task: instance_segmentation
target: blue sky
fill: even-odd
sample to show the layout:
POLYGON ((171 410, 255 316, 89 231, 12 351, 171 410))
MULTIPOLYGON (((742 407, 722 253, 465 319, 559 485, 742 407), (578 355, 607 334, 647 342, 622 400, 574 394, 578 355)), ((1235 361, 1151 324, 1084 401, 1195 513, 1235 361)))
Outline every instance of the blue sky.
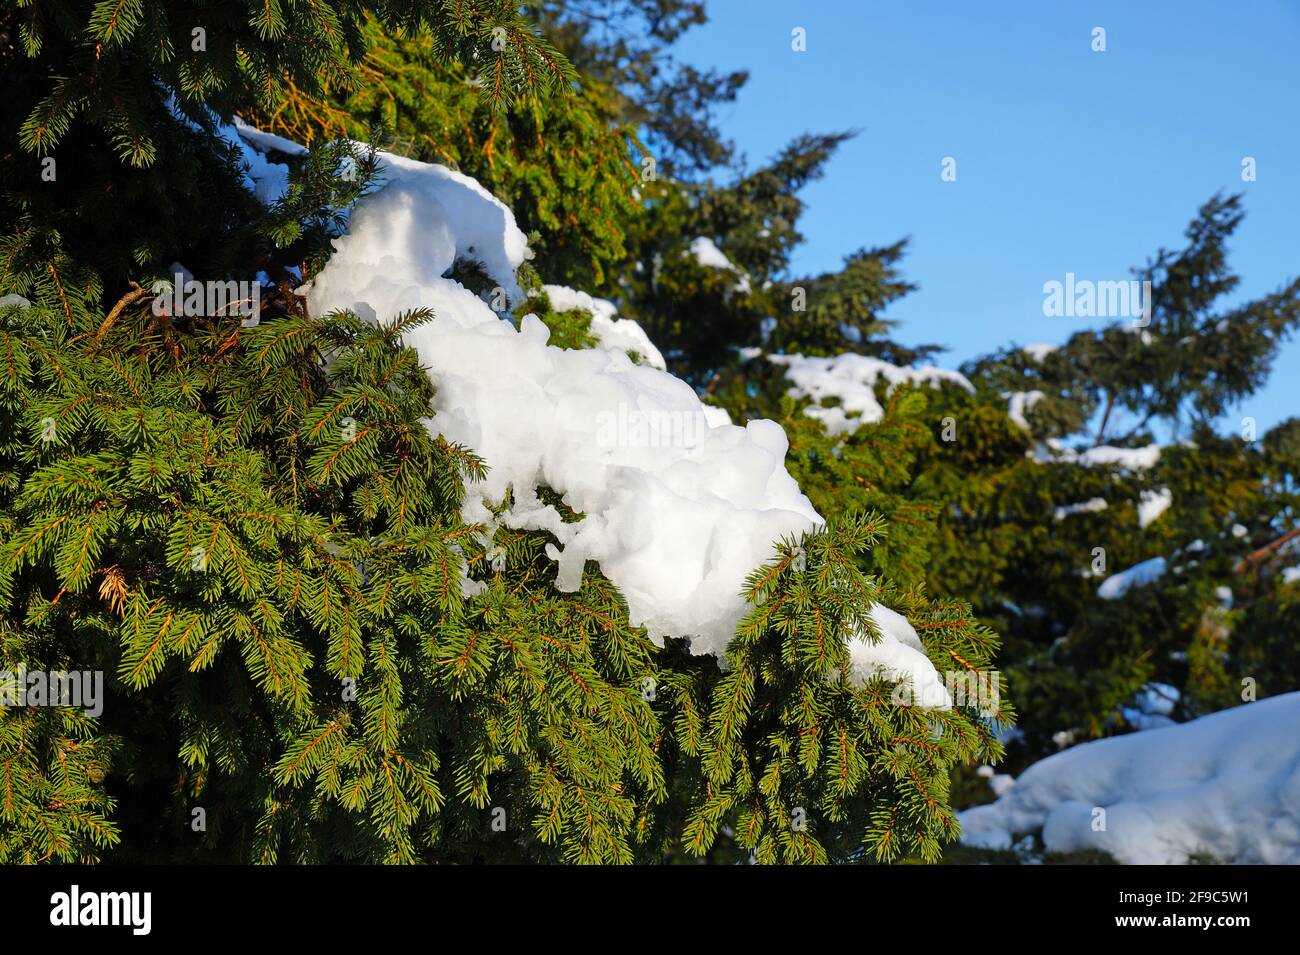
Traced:
MULTIPOLYGON (((756 166, 801 132, 858 129, 858 137, 841 148, 822 179, 806 188, 805 244, 794 257, 796 273, 836 269, 845 253, 911 236, 903 271, 921 289, 895 304, 887 316, 903 322, 896 335, 907 343, 938 342, 950 348, 940 361, 949 366, 1007 343, 1057 342, 1098 320, 1043 316, 1043 283, 1073 272, 1080 278, 1124 279, 1161 246, 1176 248, 1194 211, 1217 190, 1244 193, 1246 216, 1232 242, 1229 261, 1242 280, 1236 303, 1275 290, 1300 269, 1300 0, 1178 0, 967 2, 844 0, 707 0, 711 23, 688 34, 677 47, 681 59, 702 66, 750 70, 750 82, 721 114, 722 128, 756 166), (1256 159, 1257 181, 1242 182, 1241 162, 1246 155, 1256 159), (940 181, 942 158, 956 159, 956 182, 940 181), (1106 29, 1106 52, 1092 51, 1093 27, 1106 29), (807 51, 791 50, 791 30, 806 30, 807 51)), ((1300 339, 1285 345, 1268 385, 1233 416, 1253 415, 1262 429, 1300 411, 1300 339)))

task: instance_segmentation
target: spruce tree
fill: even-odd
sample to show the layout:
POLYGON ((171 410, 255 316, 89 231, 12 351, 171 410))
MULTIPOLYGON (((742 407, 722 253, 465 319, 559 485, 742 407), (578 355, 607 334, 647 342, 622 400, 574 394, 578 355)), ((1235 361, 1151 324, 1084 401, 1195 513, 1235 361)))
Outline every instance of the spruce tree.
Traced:
POLYGON ((215 322, 173 329, 145 310, 121 316, 102 337, 47 310, 6 307, 6 446, 0 579, 6 664, 34 669, 102 669, 113 675, 101 722, 64 710, 5 710, 4 760, 16 800, 5 810, 0 850, 9 862, 111 858, 242 861, 435 860, 631 861, 710 852, 723 831, 762 862, 935 855, 956 830, 946 800, 948 772, 956 761, 997 756, 992 729, 1010 710, 981 714, 975 701, 949 711, 896 705, 888 681, 851 682, 844 641, 874 627, 865 610, 876 598, 906 609, 934 657, 985 672, 994 640, 959 603, 927 601, 859 570, 861 556, 886 529, 879 517, 856 517, 802 541, 787 541, 747 585, 753 608, 731 645, 727 670, 671 647, 656 652, 609 583, 592 573, 574 595, 556 592, 544 534, 499 529, 490 542, 458 519, 458 497, 485 465, 467 449, 445 444, 422 427, 433 386, 399 336, 429 315, 416 313, 381 328, 345 315, 321 319, 289 316, 246 330, 215 322), (495 813, 527 820, 526 835, 501 835, 491 824, 495 813), (487 585, 472 599, 462 595, 463 574, 487 585), (645 680, 664 689, 648 701, 645 680))
MULTIPOLYGON (((467 523, 459 504, 492 462, 427 430, 437 387, 403 339, 432 317, 425 309, 371 323, 346 312, 313 316, 293 290, 321 267, 353 204, 383 184, 376 153, 336 137, 388 125, 386 144, 472 169, 519 203, 542 253, 519 280, 592 280, 663 341, 677 369, 707 394, 722 389, 743 348, 762 344, 797 234, 798 188, 817 174, 841 136, 802 137, 768 165, 721 186, 643 173, 698 170, 729 156, 708 115, 739 81, 690 73, 611 76, 699 17, 695 4, 637 5, 657 20, 650 45, 589 58, 594 82, 575 92, 568 64, 534 33, 526 10, 485 4, 284 4, 253 15, 233 3, 202 8, 211 25, 172 3, 67 4, 11 10, 4 22, 23 42, 0 53, 20 81, 4 112, 16 149, 5 156, 3 295, 0 327, 0 669, 99 671, 109 676, 102 717, 63 707, 3 707, 0 754, 10 798, 0 808, 0 861, 535 862, 933 860, 956 833, 948 782, 958 764, 998 760, 1012 711, 992 662, 998 639, 959 597, 930 598, 923 575, 934 506, 907 493, 925 435, 922 401, 901 399, 885 427, 904 452, 888 454, 868 435, 853 473, 789 402, 780 412, 793 438, 792 469, 831 520, 820 531, 778 542, 744 585, 749 610, 720 663, 671 638, 662 648, 630 622, 626 600, 594 564, 573 593, 558 590, 549 532, 467 523), (854 667, 850 643, 882 636, 876 605, 904 613, 935 670, 971 679, 979 691, 945 709, 900 702, 898 682, 854 667), (155 281, 176 260, 206 278, 265 272, 276 286, 257 326, 155 310, 155 281), (311 152, 276 154, 293 168, 286 193, 266 207, 246 190, 239 149, 218 124, 238 114, 313 133, 311 152), (396 105, 378 104, 357 81, 391 74, 396 105), (699 94, 655 125, 644 112, 690 88, 699 94), (427 86, 474 91, 444 107, 420 97, 427 86), (709 239, 732 263, 720 269, 692 249, 709 239), (837 500, 828 483, 852 479, 853 492, 837 500), (207 50, 182 46, 202 26, 207 50), (575 155, 594 130, 602 148, 575 155), (40 181, 43 159, 64 171, 40 181)), ((831 322, 839 296, 880 308, 895 292, 861 294, 894 253, 877 249, 816 284, 814 299, 831 322)), ((515 310, 540 312, 566 347, 594 346, 589 315, 553 311, 535 295, 515 310)), ((568 50, 593 49, 560 10, 541 10, 568 50)), ((551 489, 534 487, 560 514, 580 519, 551 489)))

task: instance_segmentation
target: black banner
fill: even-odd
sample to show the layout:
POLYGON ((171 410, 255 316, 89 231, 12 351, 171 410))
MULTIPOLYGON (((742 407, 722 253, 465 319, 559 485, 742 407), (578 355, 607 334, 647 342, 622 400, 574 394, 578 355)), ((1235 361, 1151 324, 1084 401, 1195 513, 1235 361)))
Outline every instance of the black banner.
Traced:
POLYGON ((812 907, 831 929, 837 908, 849 902, 845 918, 881 918, 896 926, 925 926, 926 944, 979 936, 994 944, 1043 926, 1059 937, 1132 935, 1175 940, 1196 932, 1227 945, 1260 929, 1276 933, 1289 927, 1282 908, 1295 872, 1286 867, 866 866, 800 870, 696 866, 609 869, 497 867, 462 868, 446 867, 72 867, 0 868, 5 918, 18 940, 37 935, 97 937, 128 945, 158 941, 247 941, 267 932, 303 941, 364 940, 433 928, 436 915, 495 933, 563 931, 566 923, 577 925, 573 900, 581 904, 583 934, 589 941, 592 915, 622 937, 633 924, 648 937, 679 932, 666 924, 656 932, 655 920, 696 922, 704 909, 742 934, 747 909, 761 926, 758 912, 786 911, 797 924, 800 906, 812 907))

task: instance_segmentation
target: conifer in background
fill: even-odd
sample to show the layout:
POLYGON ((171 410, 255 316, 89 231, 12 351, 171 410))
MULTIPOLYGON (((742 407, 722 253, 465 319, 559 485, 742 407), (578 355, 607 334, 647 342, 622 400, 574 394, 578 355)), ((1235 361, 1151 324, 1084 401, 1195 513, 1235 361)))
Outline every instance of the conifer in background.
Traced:
MULTIPOLYGON (((1041 356, 1008 346, 961 367, 975 389, 877 389, 886 415, 877 423, 834 437, 804 412, 809 402, 785 397, 791 382, 765 355, 738 352, 713 396, 736 417, 773 416, 791 435, 791 470, 823 513, 866 500, 892 518, 920 524, 911 542, 921 555, 889 570, 899 580, 911 569, 938 595, 962 595, 1007 642, 999 657, 1021 714, 1010 771, 1071 743, 1134 729, 1127 715, 1143 687, 1172 688, 1174 720, 1184 720, 1296 687, 1295 655, 1280 644, 1296 625, 1300 588, 1284 570, 1300 530, 1294 418, 1261 434, 1249 412, 1249 397, 1265 380, 1278 349, 1300 322, 1300 282, 1287 281, 1276 292, 1229 308, 1219 304, 1238 282, 1227 261, 1227 243, 1244 218, 1240 197, 1214 196, 1197 212, 1179 249, 1159 251, 1135 276, 1152 282, 1153 312, 1140 328, 1127 318, 1077 335, 1041 356), (1119 463, 1085 466, 1060 453, 1105 445, 1131 450, 1160 445, 1158 462, 1148 469, 1119 463), (1106 577, 1156 557, 1167 562, 1162 577, 1110 601, 1097 593, 1106 577), (1026 412, 1028 431, 1008 417, 1010 395, 1040 393, 1026 412), (1143 525, 1143 505, 1167 495, 1168 509, 1143 525)), ((902 365, 933 359, 933 347, 904 348, 891 339, 884 308, 910 288, 897 269, 901 245, 850 257, 844 271, 806 283, 807 309, 776 312, 769 348, 818 355, 857 352, 902 365)))

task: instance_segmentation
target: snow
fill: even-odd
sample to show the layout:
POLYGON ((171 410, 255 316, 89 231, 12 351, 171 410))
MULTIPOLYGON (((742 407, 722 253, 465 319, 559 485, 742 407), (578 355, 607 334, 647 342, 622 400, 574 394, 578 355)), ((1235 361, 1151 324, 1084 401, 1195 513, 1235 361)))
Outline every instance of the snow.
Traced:
POLYGON ((278 151, 291 156, 304 156, 308 151, 304 146, 281 136, 263 131, 248 124, 238 117, 235 117, 233 126, 234 130, 243 141, 254 150, 263 153, 274 151, 278 151))
POLYGON ((793 384, 787 393, 796 399, 807 398, 812 402, 803 413, 820 421, 831 436, 854 433, 861 425, 878 422, 885 412, 875 395, 875 386, 881 378, 888 382, 890 391, 901 384, 928 385, 935 388, 946 382, 973 392, 973 386, 962 374, 930 366, 917 368, 895 365, 875 357, 851 353, 829 357, 818 357, 795 354, 767 356, 771 362, 785 366, 787 379, 793 384), (822 400, 838 400, 838 406, 822 407, 822 400))
POLYGON ((717 246, 710 238, 702 236, 694 239, 686 252, 699 264, 706 267, 727 270, 737 274, 739 278, 733 289, 742 294, 748 294, 751 290, 750 278, 730 260, 717 246))
POLYGON ((1167 487, 1152 491, 1144 491, 1140 493, 1138 508, 1139 524, 1141 528, 1145 528, 1163 514, 1172 505, 1172 493, 1167 487))
POLYGON ((509 209, 472 178, 438 165, 428 164, 387 153, 379 153, 384 185, 357 205, 350 216, 348 232, 334 241, 335 254, 310 284, 306 302, 313 315, 336 309, 350 309, 368 320, 389 319, 403 311, 422 306, 432 307, 438 316, 471 326, 500 320, 483 301, 455 281, 444 277, 458 259, 475 260, 499 286, 510 303, 523 298, 513 274, 529 255, 526 240, 509 209))
POLYGON ((1015 783, 1014 777, 1008 774, 997 774, 992 766, 982 765, 976 771, 980 777, 987 779, 991 790, 999 797, 1005 794, 1015 783))
POLYGON ((1244 526, 1238 523, 1232 525, 1231 530, 1232 535, 1236 538, 1244 538, 1248 533, 1248 529, 1244 526))
POLYGON ((879 603, 873 603, 869 611, 869 618, 880 635, 880 640, 874 643, 860 637, 850 640, 848 645, 853 673, 863 681, 876 677, 911 685, 908 702, 924 708, 951 708, 952 701, 947 689, 925 654, 924 646, 917 633, 904 616, 879 603))
POLYGON ((1147 585, 1160 578, 1166 570, 1166 561, 1164 557, 1154 557, 1109 577, 1098 587, 1097 596, 1102 599, 1109 600, 1121 599, 1133 588, 1147 585))
POLYGON ((1025 416, 1026 412, 1033 408, 1035 404, 1045 396, 1041 390, 1006 392, 1002 396, 1009 400, 1008 416, 1021 430, 1030 431, 1031 427, 1025 416))
MULTIPOLYGON (((526 315, 517 328, 445 274, 458 258, 473 259, 512 297, 520 295, 512 273, 527 257, 526 241, 509 210, 472 179, 437 166, 380 153, 386 185, 356 205, 347 234, 335 241, 335 254, 306 290, 313 315, 346 307, 371 320, 386 320, 402 310, 430 305, 437 318, 406 336, 439 388, 430 428, 483 454, 491 469, 486 480, 470 486, 463 510, 466 520, 495 527, 490 507, 513 489, 515 502, 502 521, 516 528, 549 530, 557 539, 558 586, 565 591, 579 587, 586 560, 596 560, 627 598, 633 624, 646 626, 652 637, 687 636, 696 652, 722 653, 747 608, 740 594, 746 575, 771 556, 773 541, 813 530, 823 522, 784 467, 787 442, 781 427, 767 420, 735 427, 706 409, 689 385, 616 349, 565 350, 548 344, 549 331, 536 316, 526 315), (570 524, 536 496, 537 485, 548 485, 584 518, 570 524)), ((563 304, 576 303, 604 319, 603 332, 647 345, 592 298, 556 288, 547 291, 563 304)))
MULTIPOLYGON (((258 148, 265 148, 251 143, 244 131, 253 129, 237 120, 235 125, 219 124, 217 130, 219 135, 239 152, 244 168, 245 186, 265 205, 272 205, 286 194, 289 182, 289 170, 287 165, 269 161, 258 148)), ((270 137, 280 141, 281 137, 270 137)), ((275 145, 267 141, 266 145, 275 145)))
POLYGON ((1161 451, 1158 445, 1152 444, 1140 449, 1125 449, 1108 446, 1093 447, 1080 454, 1077 459, 1078 463, 1088 466, 1105 466, 1112 465, 1129 470, 1142 470, 1151 468, 1159 461, 1161 451))
POLYGON ((739 595, 745 576, 770 556, 773 541, 812 530, 822 521, 783 466, 788 443, 778 424, 757 420, 743 427, 712 421, 691 387, 659 370, 634 364, 624 353, 602 350, 567 350, 548 345, 549 330, 531 314, 516 328, 503 320, 467 328, 442 319, 407 336, 439 388, 431 429, 482 454, 492 468, 486 480, 470 487, 463 514, 468 521, 493 526, 489 507, 513 487, 515 502, 503 522, 517 528, 549 530, 560 542, 550 555, 559 563, 557 586, 564 591, 579 587, 586 560, 596 560, 627 598, 633 624, 646 626, 659 643, 665 636, 689 636, 695 652, 723 652, 747 606, 739 595), (534 493, 537 485, 548 485, 584 518, 568 524, 534 493))
MULTIPOLYGON (((302 290, 312 315, 347 308, 371 321, 384 321, 404 310, 429 305, 436 318, 405 335, 437 387, 430 430, 480 453, 490 467, 486 479, 469 485, 461 513, 468 523, 483 525, 489 538, 499 525, 550 532, 559 543, 547 546, 562 592, 579 588, 587 561, 594 561, 627 599, 630 619, 661 646, 666 637, 689 637, 692 652, 722 655, 749 606, 741 595, 747 575, 774 556, 774 542, 815 531, 825 523, 784 467, 788 444, 783 428, 768 419, 733 425, 724 411, 703 405, 692 387, 661 369, 663 358, 634 323, 614 319, 614 305, 561 286, 545 287, 553 308, 586 308, 605 348, 563 349, 549 344, 550 330, 532 313, 515 325, 445 274, 458 259, 474 260, 511 298, 520 296, 513 272, 530 254, 511 212, 473 180, 439 166, 379 153, 384 185, 358 203, 325 268, 302 290), (568 522, 535 492, 540 484, 551 488, 582 518, 568 522), (491 510, 513 492, 512 506, 498 517, 491 510), (652 364, 635 364, 625 350, 642 353, 652 364)), ((900 615, 878 604, 869 611, 876 634, 862 632, 848 641, 856 679, 883 676, 910 684, 922 707, 952 704, 913 627, 900 615)))
MULTIPOLYGON (((289 175, 288 165, 268 161, 264 153, 273 149, 294 155, 301 155, 307 151, 304 147, 276 135, 262 132, 248 125, 236 117, 233 124, 219 123, 215 114, 208 112, 214 122, 217 135, 236 150, 240 158, 245 187, 265 205, 270 206, 284 196, 288 189, 289 175)), ((178 105, 173 94, 168 97, 167 108, 175 119, 196 131, 201 131, 201 127, 186 115, 178 105)))
POLYGON ((1225 710, 1188 723, 1081 744, 1030 766, 998 801, 959 813, 966 845, 1009 849, 1018 835, 1040 830, 1049 851, 1105 850, 1127 864, 1181 864, 1195 853, 1206 853, 1222 863, 1300 864, 1300 693, 1289 693, 1225 710), (1098 824, 1096 809, 1104 810, 1104 829, 1098 824))
POLYGON ((1040 343, 1033 343, 1022 346, 1021 351, 1029 355, 1031 359, 1037 363, 1042 363, 1048 355, 1059 350, 1059 345, 1040 343))
POLYGON ((1130 471, 1141 471, 1155 466, 1161 455, 1160 445, 1152 444, 1142 448, 1128 449, 1104 445, 1093 447, 1081 452, 1066 448, 1057 439, 1048 439, 1045 445, 1031 452, 1030 456, 1039 463, 1068 463, 1090 467, 1111 466, 1130 471))
POLYGON ((1100 512, 1107 509, 1108 503, 1105 498, 1095 497, 1084 502, 1056 507, 1053 512, 1054 519, 1058 521, 1075 514, 1100 512))
POLYGON ((574 309, 582 309, 591 315, 590 331, 604 347, 635 353, 653 367, 665 370, 666 366, 663 356, 638 323, 630 319, 618 319, 615 304, 605 299, 595 298, 584 292, 557 285, 545 285, 544 290, 552 307, 558 312, 564 312, 574 309))
POLYGON ((1156 729, 1175 724, 1171 716, 1181 696, 1180 691, 1172 685, 1163 683, 1148 683, 1138 690, 1131 705, 1121 709, 1122 715, 1128 724, 1138 731, 1156 729))

